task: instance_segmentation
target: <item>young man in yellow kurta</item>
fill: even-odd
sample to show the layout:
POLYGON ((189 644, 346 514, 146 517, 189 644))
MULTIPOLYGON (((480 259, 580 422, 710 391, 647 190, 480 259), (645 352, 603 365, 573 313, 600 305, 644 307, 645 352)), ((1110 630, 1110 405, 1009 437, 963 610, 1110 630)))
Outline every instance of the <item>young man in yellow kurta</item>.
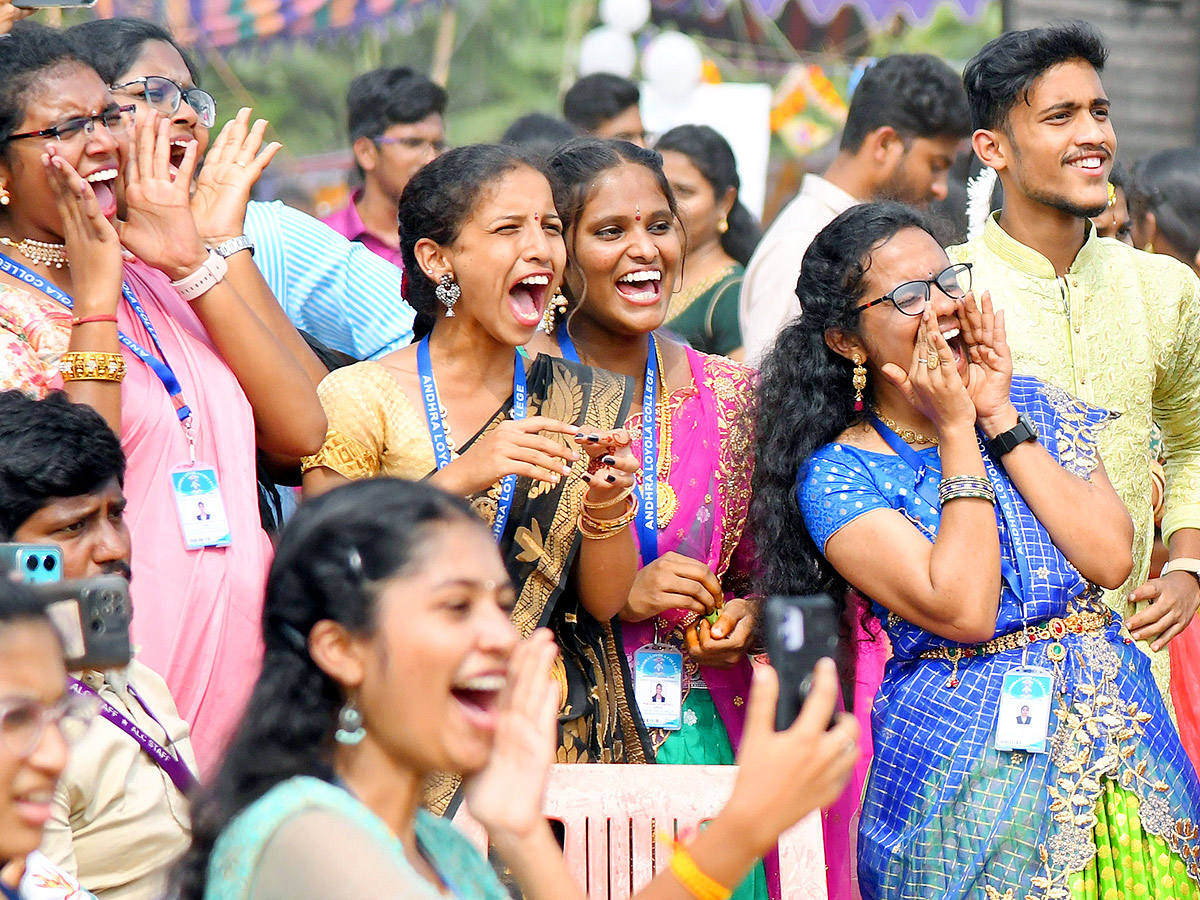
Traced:
POLYGON ((1002 35, 983 49, 968 65, 963 75, 973 116, 973 148, 982 162, 996 170, 1004 188, 1004 207, 989 219, 982 236, 948 251, 952 260, 972 262, 976 291, 989 290, 997 309, 1003 309, 1015 371, 1042 378, 1091 403, 1122 414, 1099 438, 1107 473, 1132 514, 1136 529, 1133 574, 1123 587, 1107 595, 1141 648, 1150 654, 1156 678, 1170 709, 1168 642, 1193 620, 1200 600, 1200 482, 1200 283, 1189 268, 1170 258, 1148 254, 1097 235, 1087 219, 1104 211, 1116 140, 1100 75, 1108 52, 1099 37, 1084 23, 1068 23, 1002 35), (1162 577, 1147 582, 1154 529, 1151 502, 1151 421, 1161 425, 1168 451, 1166 509, 1161 529, 1174 563, 1162 577))

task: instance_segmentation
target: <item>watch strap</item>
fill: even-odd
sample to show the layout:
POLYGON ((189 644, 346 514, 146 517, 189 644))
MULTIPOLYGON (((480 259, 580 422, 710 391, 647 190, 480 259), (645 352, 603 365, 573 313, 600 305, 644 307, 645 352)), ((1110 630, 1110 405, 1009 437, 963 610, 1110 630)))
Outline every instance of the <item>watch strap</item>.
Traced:
POLYGON ((1187 572, 1200 579, 1200 559, 1193 558, 1180 557, 1168 561, 1163 567, 1160 573, 1160 577, 1167 574, 1180 571, 1187 572))
POLYGON ((991 454, 998 458, 1010 452, 1024 442, 1038 440, 1038 432, 1032 423, 1024 413, 1018 413, 1017 425, 987 441, 986 447, 991 454))
POLYGON ((238 252, 245 250, 249 250, 252 257, 255 250, 255 246, 252 240, 246 234, 241 235, 227 240, 210 248, 223 258, 227 258, 238 252))
POLYGON ((183 299, 190 302, 205 293, 221 281, 227 273, 228 266, 224 258, 219 255, 215 250, 210 250, 206 259, 195 271, 181 279, 172 281, 172 285, 183 299))

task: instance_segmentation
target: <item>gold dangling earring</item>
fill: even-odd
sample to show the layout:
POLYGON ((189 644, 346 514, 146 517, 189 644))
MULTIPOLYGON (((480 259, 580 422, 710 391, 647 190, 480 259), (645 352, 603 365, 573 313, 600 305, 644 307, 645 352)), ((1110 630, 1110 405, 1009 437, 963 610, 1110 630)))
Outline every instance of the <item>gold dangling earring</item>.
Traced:
POLYGON ((717 230, 719 234, 724 234, 728 232, 729 228, 728 221, 726 217, 722 217, 717 226, 717 230))
POLYGON ((557 317, 562 315, 567 310, 568 302, 560 290, 556 290, 555 294, 547 305, 538 329, 546 334, 553 334, 557 317))
POLYGON ((854 409, 857 412, 863 411, 864 406, 862 393, 866 386, 867 382, 867 369, 862 365, 863 361, 859 354, 855 353, 852 358, 855 365, 853 372, 852 384, 855 392, 854 409))
POLYGON ((0 187, 0 206, 8 206, 11 201, 11 197, 8 191, 5 187, 0 187))

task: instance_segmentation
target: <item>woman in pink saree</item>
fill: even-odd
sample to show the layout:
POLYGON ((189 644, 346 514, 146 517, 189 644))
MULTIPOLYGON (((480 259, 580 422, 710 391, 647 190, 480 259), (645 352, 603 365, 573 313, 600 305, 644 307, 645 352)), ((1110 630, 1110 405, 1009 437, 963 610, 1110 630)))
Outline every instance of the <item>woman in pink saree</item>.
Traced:
MULTIPOLYGON (((551 161, 556 203, 566 229, 569 263, 565 289, 576 308, 567 324, 551 325, 542 349, 632 377, 634 400, 627 425, 636 435, 633 454, 641 460, 637 538, 643 563, 620 619, 624 645, 632 670, 637 671, 638 651, 652 644, 667 645, 683 657, 680 683, 659 692, 656 678, 637 684, 630 703, 657 722, 659 696, 679 697, 679 722, 671 728, 648 726, 659 764, 732 764, 741 737, 751 672, 748 654, 756 604, 747 598, 753 554, 743 539, 753 467, 750 427, 744 409, 752 394, 753 370, 726 358, 701 354, 659 332, 683 262, 682 231, 658 153, 617 142, 580 139, 563 147, 551 161), (647 509, 648 493, 658 501, 647 509)), ((769 857, 733 894, 739 900, 777 895, 776 861, 769 857)), ((847 815, 838 851, 828 838, 831 871, 841 870, 848 890, 847 815)))

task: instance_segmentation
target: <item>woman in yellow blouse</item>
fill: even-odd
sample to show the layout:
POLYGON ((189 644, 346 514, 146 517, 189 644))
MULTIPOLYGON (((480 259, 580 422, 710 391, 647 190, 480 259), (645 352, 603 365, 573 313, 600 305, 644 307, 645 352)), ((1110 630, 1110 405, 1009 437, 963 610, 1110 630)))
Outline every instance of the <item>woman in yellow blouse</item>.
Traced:
MULTIPOLYGON (((304 491, 317 494, 348 480, 383 475, 424 479, 469 500, 491 525, 519 594, 512 616, 523 636, 544 625, 555 631, 561 651, 560 761, 642 762, 644 733, 625 696, 627 675, 614 616, 624 605, 638 565, 630 525, 634 461, 628 433, 621 429, 629 404, 627 379, 543 356, 530 364, 516 349, 530 340, 564 272, 565 254, 561 224, 546 176, 512 149, 476 145, 449 151, 419 172, 407 185, 401 204, 400 233, 409 301, 418 312, 416 331, 422 341, 380 359, 336 370, 319 387, 331 430, 320 452, 305 461, 304 491)), ((452 791, 448 786, 435 801, 448 802, 452 791)))

